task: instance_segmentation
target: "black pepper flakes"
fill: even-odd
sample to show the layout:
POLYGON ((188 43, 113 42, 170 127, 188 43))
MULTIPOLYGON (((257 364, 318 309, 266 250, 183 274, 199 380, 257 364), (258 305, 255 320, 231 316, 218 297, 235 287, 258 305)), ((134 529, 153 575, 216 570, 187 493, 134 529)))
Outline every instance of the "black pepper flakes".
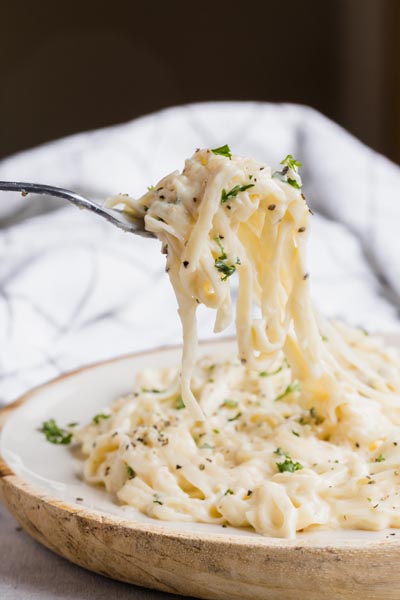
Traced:
POLYGON ((185 260, 184 262, 183 260, 183 264, 184 268, 187 268, 189 264, 189 261, 185 260))
POLYGON ((276 206, 276 204, 271 204, 268 206, 268 210, 272 211, 275 210, 276 206))

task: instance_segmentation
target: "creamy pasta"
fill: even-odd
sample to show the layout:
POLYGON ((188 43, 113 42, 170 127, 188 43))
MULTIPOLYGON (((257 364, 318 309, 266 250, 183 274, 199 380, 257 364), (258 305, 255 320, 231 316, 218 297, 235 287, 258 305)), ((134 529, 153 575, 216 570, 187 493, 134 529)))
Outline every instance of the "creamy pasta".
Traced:
POLYGON ((375 529, 400 525, 399 501, 400 465, 400 358, 395 350, 385 348, 381 341, 340 323, 325 321, 315 310, 311 302, 306 257, 310 212, 300 187, 299 164, 289 154, 277 172, 251 159, 232 156, 227 146, 212 150, 198 150, 186 163, 183 172, 170 174, 136 202, 125 195, 110 199, 109 206, 120 205, 145 219, 145 227, 159 238, 167 258, 167 269, 177 298, 183 330, 183 355, 181 369, 151 369, 138 374, 135 389, 75 435, 87 457, 84 469, 85 480, 102 484, 120 500, 151 516, 166 520, 191 520, 253 528, 261 534, 280 537, 294 537, 297 531, 315 527, 375 529), (230 281, 239 278, 236 308, 237 356, 197 358, 196 309, 199 303, 216 310, 215 331, 223 331, 233 319, 230 281))

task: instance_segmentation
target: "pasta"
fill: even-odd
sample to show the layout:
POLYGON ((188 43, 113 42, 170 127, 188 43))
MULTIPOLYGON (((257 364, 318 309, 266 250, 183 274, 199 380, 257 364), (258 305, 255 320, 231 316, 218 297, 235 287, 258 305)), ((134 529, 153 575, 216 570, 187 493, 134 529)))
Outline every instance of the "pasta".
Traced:
POLYGON ((83 474, 88 482, 101 483, 121 501, 159 519, 196 521, 250 528, 265 535, 292 538, 301 530, 317 527, 375 529, 400 526, 399 500, 400 466, 400 359, 395 349, 386 349, 380 340, 341 323, 324 321, 311 304, 306 254, 310 212, 300 186, 299 163, 289 155, 278 172, 251 159, 233 156, 227 146, 211 150, 198 150, 186 163, 183 172, 169 175, 137 201, 120 195, 107 202, 111 206, 122 204, 125 210, 145 218, 145 227, 159 238, 167 258, 167 269, 176 294, 183 331, 182 369, 151 369, 138 374, 135 389, 75 435, 87 457, 83 474), (237 356, 197 358, 196 308, 201 303, 216 310, 215 331, 223 331, 233 319, 230 278, 239 276, 236 309, 237 356))

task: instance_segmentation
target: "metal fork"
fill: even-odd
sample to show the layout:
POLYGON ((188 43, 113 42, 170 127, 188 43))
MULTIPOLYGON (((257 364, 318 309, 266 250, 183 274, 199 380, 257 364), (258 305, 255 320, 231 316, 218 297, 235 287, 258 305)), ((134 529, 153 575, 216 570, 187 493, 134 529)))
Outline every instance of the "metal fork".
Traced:
POLYGON ((23 182, 10 182, 0 181, 0 191, 6 191, 19 192, 24 195, 31 194, 38 194, 48 196, 52 196, 65 199, 81 209, 87 209, 106 219, 114 225, 127 232, 133 233, 145 237, 154 237, 154 235, 144 229, 144 220, 140 218, 136 219, 117 209, 112 209, 104 207, 90 199, 84 197, 73 191, 48 185, 23 182))

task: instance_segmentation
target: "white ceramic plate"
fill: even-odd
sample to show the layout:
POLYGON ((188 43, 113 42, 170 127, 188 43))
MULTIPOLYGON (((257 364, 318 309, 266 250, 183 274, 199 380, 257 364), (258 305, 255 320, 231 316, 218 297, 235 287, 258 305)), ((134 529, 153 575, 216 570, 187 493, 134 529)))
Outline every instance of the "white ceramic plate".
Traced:
MULTIPOLYGON (((73 515, 83 515, 93 522, 111 523, 130 531, 144 531, 169 538, 192 540, 206 551, 212 541, 226 550, 233 542, 244 550, 254 548, 272 551, 284 550, 291 556, 290 551, 328 549, 332 552, 359 551, 376 553, 388 548, 392 549, 400 559, 400 546, 396 536, 389 536, 389 531, 374 532, 356 531, 322 531, 300 534, 296 540, 288 540, 265 538, 250 531, 205 524, 160 522, 143 515, 132 508, 118 505, 104 490, 86 483, 81 479, 82 463, 67 446, 50 445, 38 430, 44 420, 53 418, 61 424, 77 421, 83 425, 116 398, 132 389, 136 371, 149 366, 174 366, 180 361, 180 348, 166 348, 121 358, 87 367, 57 379, 30 392, 19 402, 19 406, 8 413, 0 438, 0 453, 3 463, 3 483, 12 475, 2 491, 7 504, 26 529, 41 541, 75 562, 117 578, 166 590, 212 598, 236 597, 238 582, 232 587, 220 580, 221 590, 215 592, 215 582, 209 573, 210 586, 202 584, 201 592, 187 583, 171 587, 167 582, 168 577, 162 577, 158 583, 141 579, 127 568, 110 572, 102 565, 101 569, 96 565, 54 546, 48 534, 36 535, 24 517, 38 530, 38 524, 32 517, 33 499, 29 515, 22 504, 27 500, 21 490, 28 490, 30 499, 39 498, 45 507, 56 506, 73 515), (17 487, 22 495, 16 494, 17 487)), ((286 595, 265 595, 267 589, 260 575, 256 581, 247 582, 241 593, 241 598, 297 598, 300 583, 296 583, 293 595, 285 586, 289 582, 281 582, 286 595), (255 592, 254 585, 259 586, 262 593, 255 592)), ((201 352, 227 356, 234 352, 234 344, 230 341, 202 344, 201 352)), ((400 575, 396 595, 370 596, 375 598, 400 598, 400 575)), ((391 344, 400 345, 400 337, 386 336, 391 344)), ((328 597, 309 593, 308 599, 328 597)), ((238 557, 236 553, 232 558, 232 566, 238 557)), ((354 598, 344 594, 336 598, 354 598)), ((364 587, 359 588, 366 600, 364 587)), ((273 588, 277 582, 269 581, 273 588)), ((315 586, 312 593, 317 594, 315 586)))

